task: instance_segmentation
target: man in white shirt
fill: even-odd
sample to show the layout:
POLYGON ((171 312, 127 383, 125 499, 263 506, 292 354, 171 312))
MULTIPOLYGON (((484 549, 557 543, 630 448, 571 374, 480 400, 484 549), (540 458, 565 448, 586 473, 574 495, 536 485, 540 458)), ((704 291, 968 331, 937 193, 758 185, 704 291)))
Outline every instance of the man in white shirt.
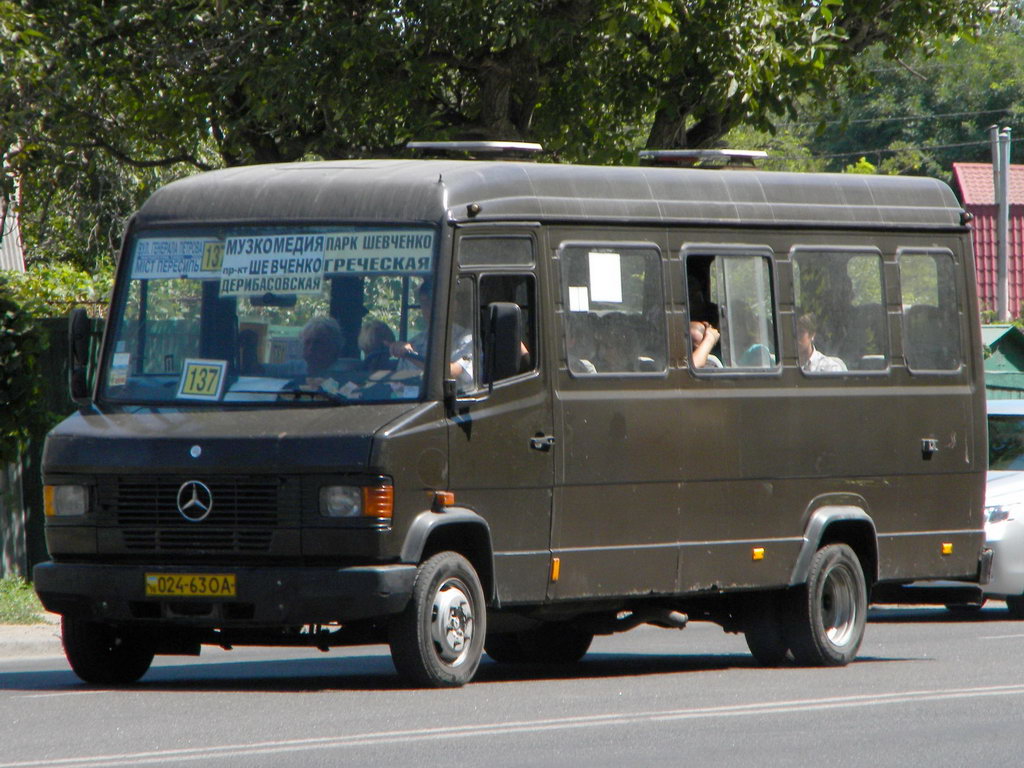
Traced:
POLYGON ((801 367, 807 373, 831 373, 848 371, 846 365, 840 358, 825 355, 814 347, 814 342, 816 334, 816 323, 813 314, 805 314, 798 318, 797 327, 797 334, 798 354, 801 367))

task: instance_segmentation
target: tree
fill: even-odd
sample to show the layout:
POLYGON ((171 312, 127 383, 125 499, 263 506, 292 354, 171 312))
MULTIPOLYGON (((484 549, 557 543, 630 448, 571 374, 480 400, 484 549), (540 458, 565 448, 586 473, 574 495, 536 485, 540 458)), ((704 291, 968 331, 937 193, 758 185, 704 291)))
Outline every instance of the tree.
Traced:
POLYGON ((838 170, 863 158, 884 173, 914 173, 948 177, 953 161, 991 162, 988 128, 991 124, 1014 125, 1024 114, 1024 31, 1016 19, 1007 19, 983 31, 974 42, 962 39, 936 46, 935 54, 927 58, 913 53, 898 62, 884 60, 883 51, 871 50, 865 56, 864 70, 875 79, 871 87, 861 91, 846 90, 836 112, 813 105, 801 112, 801 122, 821 122, 820 134, 808 137, 808 143, 818 155, 824 156, 829 167, 838 170))
POLYGON ((872 44, 881 45, 890 57, 939 37, 973 30, 988 13, 989 0, 460 0, 161 0, 21 0, 0 0, 0 133, 10 144, 4 155, 5 195, 20 178, 29 258, 60 258, 72 243, 85 265, 109 251, 127 211, 162 179, 196 169, 246 163, 393 154, 411 138, 515 138, 541 140, 559 159, 622 161, 638 148, 710 146, 732 127, 744 124, 769 130, 775 117, 792 112, 800 94, 823 95, 860 73, 859 54, 872 44))

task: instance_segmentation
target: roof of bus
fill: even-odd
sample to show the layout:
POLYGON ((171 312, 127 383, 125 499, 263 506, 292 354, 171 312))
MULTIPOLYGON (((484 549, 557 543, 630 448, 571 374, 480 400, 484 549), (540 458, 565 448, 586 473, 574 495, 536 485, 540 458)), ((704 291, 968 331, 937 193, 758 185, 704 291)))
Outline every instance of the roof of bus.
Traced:
POLYGON ((930 178, 619 166, 602 166, 463 160, 351 160, 238 167, 194 175, 160 188, 142 207, 136 222, 142 226, 211 221, 398 222, 453 220, 571 220, 633 222, 787 225, 961 227, 961 208, 947 184, 930 178))

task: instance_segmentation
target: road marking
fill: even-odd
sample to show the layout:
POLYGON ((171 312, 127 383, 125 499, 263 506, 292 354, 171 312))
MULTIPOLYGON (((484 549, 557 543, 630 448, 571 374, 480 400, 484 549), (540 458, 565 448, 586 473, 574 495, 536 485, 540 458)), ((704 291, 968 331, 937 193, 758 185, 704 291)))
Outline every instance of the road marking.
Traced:
POLYGON ((795 713, 922 702, 959 700, 1003 696, 1024 696, 1024 685, 994 686, 868 694, 671 710, 603 714, 497 723, 362 733, 358 734, 240 744, 213 745, 204 747, 60 758, 0 763, 0 768, 40 768, 45 765, 63 768, 92 768, 96 766, 129 766, 212 759, 221 756, 264 756, 273 754, 414 742, 447 740, 455 738, 487 737, 584 728, 618 726, 660 722, 795 713))
POLYGON ((13 696, 10 698, 23 698, 32 699, 75 696, 94 695, 110 693, 112 691, 102 690, 76 690, 74 691, 65 691, 49 693, 28 694, 13 696))
POLYGON ((982 636, 978 638, 981 640, 996 640, 1015 639, 1019 639, 1024 638, 1024 633, 1019 633, 1017 634, 1002 635, 990 636, 982 636))

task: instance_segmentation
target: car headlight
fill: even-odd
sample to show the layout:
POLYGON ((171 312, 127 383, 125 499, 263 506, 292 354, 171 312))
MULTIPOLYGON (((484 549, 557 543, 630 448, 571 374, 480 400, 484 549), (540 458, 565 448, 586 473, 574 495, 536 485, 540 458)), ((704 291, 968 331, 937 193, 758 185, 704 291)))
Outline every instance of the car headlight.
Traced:
POLYGON ((373 486, 325 486, 320 489, 319 507, 321 516, 333 518, 344 518, 367 517, 378 519, 388 519, 392 518, 393 498, 393 487, 389 483, 373 486))
POLYGON ((61 485, 53 486, 49 485, 44 487, 44 512, 47 517, 59 517, 82 516, 88 511, 88 487, 80 485, 61 485))

